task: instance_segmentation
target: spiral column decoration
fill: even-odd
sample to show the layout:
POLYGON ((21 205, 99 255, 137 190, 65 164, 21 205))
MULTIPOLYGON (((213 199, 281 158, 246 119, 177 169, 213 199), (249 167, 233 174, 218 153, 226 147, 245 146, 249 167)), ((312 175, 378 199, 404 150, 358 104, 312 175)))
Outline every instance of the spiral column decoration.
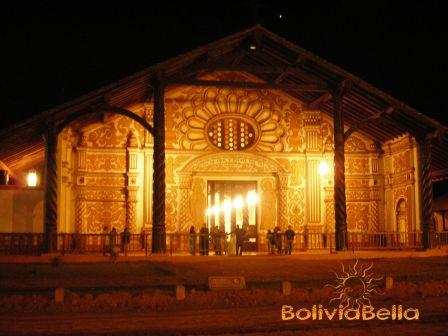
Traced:
POLYGON ((55 124, 49 124, 47 128, 47 133, 45 134, 46 154, 46 164, 45 187, 45 247, 45 252, 49 253, 56 252, 57 246, 56 247, 57 219, 57 132, 55 124))
POLYGON ((421 225, 423 233, 422 242, 425 249, 430 249, 433 245, 434 228, 433 223, 433 188, 431 174, 431 142, 427 139, 419 141, 420 161, 420 185, 421 219, 421 225))
POLYGON ((345 185, 345 165, 344 142, 344 124, 343 101, 343 92, 337 92, 333 96, 333 106, 334 110, 333 114, 334 128, 334 200, 335 217, 336 251, 342 251, 347 249, 347 220, 345 185))
POLYGON ((164 106, 164 88, 158 77, 153 81, 154 111, 153 119, 154 133, 153 169, 153 215, 152 238, 152 253, 166 253, 165 208, 165 190, 166 186, 165 181, 165 129, 164 106))
POLYGON ((279 183, 278 214, 278 220, 277 224, 282 230, 286 230, 289 223, 288 218, 288 184, 289 176, 286 174, 279 174, 279 183))

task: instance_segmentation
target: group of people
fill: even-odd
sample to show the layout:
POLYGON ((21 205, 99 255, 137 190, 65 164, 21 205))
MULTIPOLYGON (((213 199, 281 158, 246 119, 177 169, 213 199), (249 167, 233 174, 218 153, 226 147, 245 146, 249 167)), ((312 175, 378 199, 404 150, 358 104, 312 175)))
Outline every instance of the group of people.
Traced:
MULTIPOLYGON (((104 225, 102 233, 102 242, 103 256, 106 256, 108 251, 109 251, 111 257, 116 258, 120 252, 120 248, 117 244, 118 233, 115 227, 114 227, 109 231, 108 227, 104 225), (107 236, 109 236, 109 244, 107 244, 106 239, 107 236)), ((126 257, 129 250, 131 234, 128 227, 125 227, 123 231, 120 233, 121 243, 121 249, 126 257)))
POLYGON ((292 252, 295 233, 292 229, 292 225, 289 225, 287 230, 283 234, 278 226, 272 230, 274 231, 268 230, 267 234, 266 239, 268 243, 268 253, 273 254, 281 254, 284 252, 287 255, 291 255, 292 252), (283 236, 285 237, 285 248, 283 252, 283 236))
POLYGON ((193 225, 190 228, 189 246, 191 255, 196 255, 196 247, 197 237, 199 237, 199 253, 202 255, 209 255, 210 243, 213 245, 215 255, 222 255, 225 251, 228 255, 234 253, 238 256, 242 256, 244 243, 246 236, 246 230, 237 225, 235 229, 229 233, 230 237, 230 243, 227 242, 227 233, 216 225, 209 231, 208 227, 204 224, 201 228, 197 234, 195 228, 193 225), (234 251, 230 251, 233 247, 235 244, 234 251))

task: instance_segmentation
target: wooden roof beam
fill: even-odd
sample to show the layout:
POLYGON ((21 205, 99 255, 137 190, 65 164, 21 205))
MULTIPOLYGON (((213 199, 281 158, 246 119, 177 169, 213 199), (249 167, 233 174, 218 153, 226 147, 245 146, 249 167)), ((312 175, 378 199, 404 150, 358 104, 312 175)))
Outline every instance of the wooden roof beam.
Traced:
POLYGON ((165 84, 174 84, 191 86, 228 87, 248 88, 257 89, 268 89, 287 90, 292 91, 315 92, 324 92, 328 90, 325 86, 313 84, 304 85, 298 84, 279 84, 270 82, 266 83, 250 82, 228 81, 206 80, 201 80, 194 79, 190 80, 168 80, 165 84))
POLYGON ((326 92, 313 101, 307 104, 305 108, 307 110, 313 110, 318 109, 324 104, 331 100, 333 96, 332 95, 330 92, 326 92))
POLYGON ((347 141, 351 134, 352 134, 357 131, 361 130, 368 126, 378 122, 382 121, 391 115, 395 110, 395 108, 391 106, 388 107, 382 111, 375 114, 368 118, 363 120, 357 124, 350 127, 344 134, 344 141, 347 141))
POLYGON ((285 79, 287 77, 291 70, 293 66, 296 66, 303 63, 304 61, 303 57, 299 56, 298 56, 294 62, 289 65, 291 66, 286 67, 277 77, 274 81, 275 83, 279 83, 285 79))

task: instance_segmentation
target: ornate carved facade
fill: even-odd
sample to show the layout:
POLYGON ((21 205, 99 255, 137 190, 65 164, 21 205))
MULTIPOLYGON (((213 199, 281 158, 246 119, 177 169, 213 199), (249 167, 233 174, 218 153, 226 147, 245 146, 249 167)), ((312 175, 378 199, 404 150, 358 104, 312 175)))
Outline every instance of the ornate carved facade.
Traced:
MULTIPOLYGON (((284 228, 290 224, 297 232, 334 232, 333 171, 333 121, 319 110, 307 111, 300 102, 283 93, 265 90, 192 87, 177 87, 167 91, 165 99, 166 131, 166 232, 186 232, 192 224, 197 228, 207 222, 207 183, 212 180, 255 181, 259 198, 256 209, 257 227, 260 237, 276 225, 284 228), (329 171, 324 175, 318 174, 321 161, 328 163, 329 171)), ((152 138, 139 124, 125 117, 109 115, 93 123, 69 127, 60 135, 60 202, 59 231, 100 232, 103 226, 114 227, 121 231, 125 225, 135 232, 151 227, 152 165, 152 138)), ((365 134, 355 133, 345 143, 348 229, 353 232, 396 230, 397 206, 400 200, 416 205, 415 145, 408 137, 386 144, 381 152, 365 134)), ((141 117, 151 120, 152 110, 151 104, 146 103, 128 107, 141 117)), ((247 75, 223 72, 207 75, 206 79, 228 79, 247 80, 247 75)), ((416 207, 407 206, 407 230, 415 230, 416 207)))

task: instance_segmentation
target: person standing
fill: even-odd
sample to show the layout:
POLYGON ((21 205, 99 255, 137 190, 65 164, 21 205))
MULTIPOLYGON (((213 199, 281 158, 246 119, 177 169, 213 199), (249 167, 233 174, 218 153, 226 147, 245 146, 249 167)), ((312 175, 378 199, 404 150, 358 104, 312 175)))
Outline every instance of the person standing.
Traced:
POLYGON ((209 231, 206 225, 204 224, 200 230, 200 251, 201 255, 208 255, 209 253, 209 231))
POLYGON ((118 253, 116 245, 117 232, 114 226, 111 231, 109 235, 110 253, 111 257, 114 259, 117 257, 118 253))
POLYGON ((242 256, 243 250, 243 245, 246 233, 246 230, 237 226, 235 230, 236 240, 236 253, 237 257, 238 255, 242 256))
POLYGON ((109 233, 108 227, 106 226, 104 226, 101 235, 101 240, 102 250, 103 256, 106 256, 107 250, 107 237, 109 233))
POLYGON ((277 248, 277 252, 278 254, 282 254, 282 234, 279 227, 277 225, 274 230, 275 244, 277 248))
POLYGON ((266 239, 266 241, 268 249, 268 254, 274 254, 275 244, 275 240, 274 235, 271 231, 270 228, 267 232, 266 239))
POLYGON ((190 254, 194 256, 195 256, 196 250, 196 235, 195 228, 193 225, 190 227, 189 234, 190 234, 189 238, 190 254))
POLYGON ((121 236, 122 248, 125 256, 127 256, 128 250, 129 250, 130 240, 130 233, 128 227, 125 227, 124 231, 121 234, 121 236))
POLYGON ((285 254, 291 255, 293 244, 295 233, 292 229, 292 227, 290 224, 285 232, 286 243, 286 247, 285 254))

